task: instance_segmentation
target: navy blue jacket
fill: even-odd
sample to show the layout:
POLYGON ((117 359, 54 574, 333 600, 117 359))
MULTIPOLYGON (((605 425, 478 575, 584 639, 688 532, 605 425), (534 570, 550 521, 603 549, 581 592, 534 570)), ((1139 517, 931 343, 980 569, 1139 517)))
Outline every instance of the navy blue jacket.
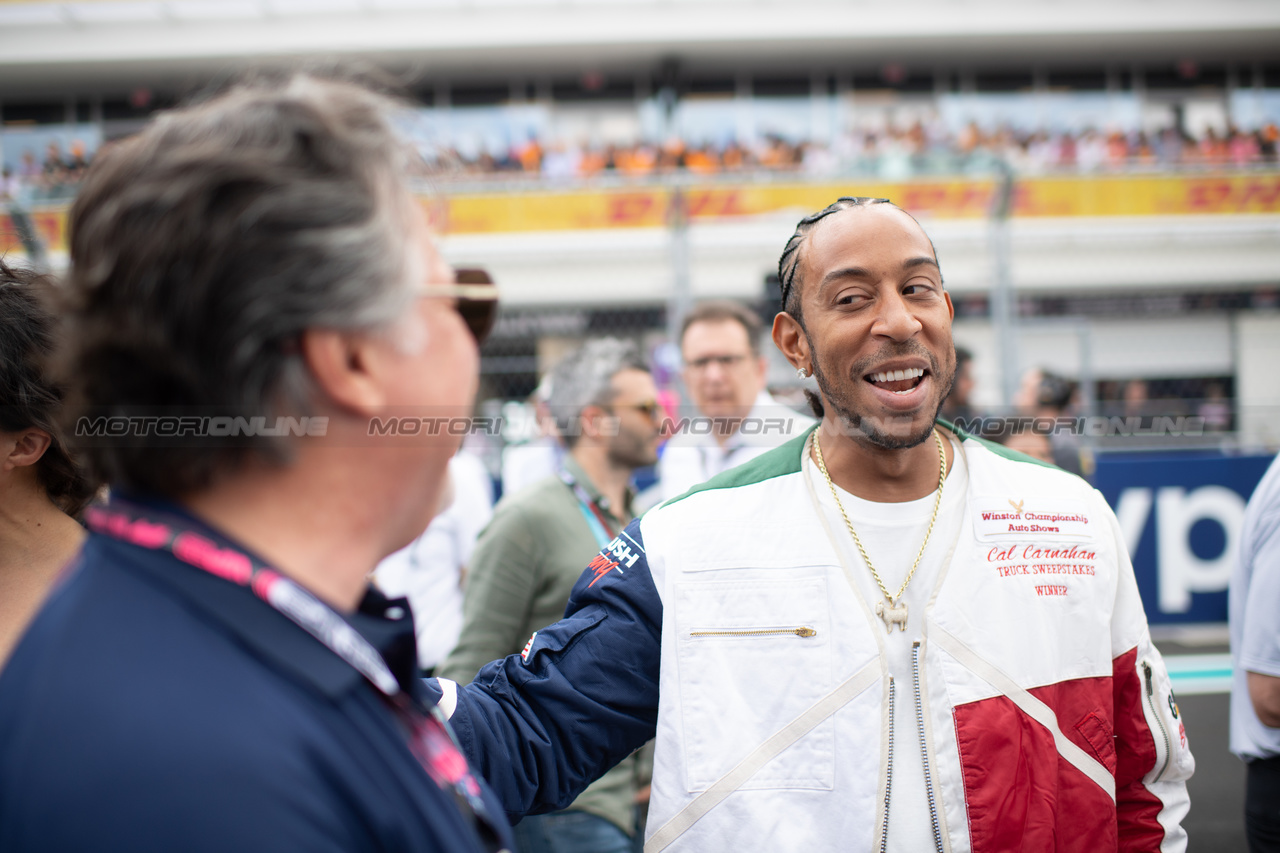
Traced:
MULTIPOLYGON (((574 587, 563 620, 536 633, 524 653, 485 665, 469 686, 459 689, 451 722, 470 760, 496 792, 511 819, 565 808, 589 784, 655 735, 658 706, 662 605, 647 564, 637 518, 593 561, 574 587)), ((439 693, 434 679, 427 684, 439 693)))
MULTIPOLYGON (((471 816, 420 767, 384 698, 343 660, 248 590, 179 561, 171 555, 92 535, 68 581, 52 595, 0 676, 0 851, 217 851, 479 851, 487 849, 471 816)), ((404 688, 418 690, 412 620, 405 605, 371 594, 349 621, 380 651, 404 688)), ((502 823, 501 808, 486 790, 489 811, 502 823)), ((497 830, 502 845, 512 847, 506 825, 497 830)))

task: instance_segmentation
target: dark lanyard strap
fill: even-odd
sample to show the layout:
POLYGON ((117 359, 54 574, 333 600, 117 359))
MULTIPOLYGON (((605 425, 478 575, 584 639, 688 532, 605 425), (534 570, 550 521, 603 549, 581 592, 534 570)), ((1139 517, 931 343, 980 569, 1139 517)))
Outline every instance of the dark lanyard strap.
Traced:
POLYGON ((604 548, 618 535, 618 531, 614 531, 607 518, 589 494, 569 471, 563 469, 559 475, 561 479, 573 492, 579 504, 580 509, 600 547, 604 548))
POLYGON ((383 696, 404 725, 411 752, 435 782, 453 793, 465 815, 468 807, 490 849, 497 849, 498 836, 478 785, 443 714, 437 706, 429 706, 402 689, 379 652, 339 614, 299 584, 225 540, 217 542, 189 522, 170 514, 149 512, 117 498, 107 507, 91 507, 84 512, 87 525, 96 533, 150 550, 166 551, 184 563, 251 590, 260 599, 294 623, 359 672, 383 696))

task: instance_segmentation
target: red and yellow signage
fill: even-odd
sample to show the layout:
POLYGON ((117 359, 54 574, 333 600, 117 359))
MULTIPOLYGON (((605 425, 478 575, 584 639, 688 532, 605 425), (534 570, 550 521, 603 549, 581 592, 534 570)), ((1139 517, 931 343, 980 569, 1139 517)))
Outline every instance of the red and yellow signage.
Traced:
POLYGON ((1280 213, 1280 172, 1230 175, 1116 176, 1086 178, 1040 178, 1019 183, 1014 209, 1015 216, 1122 216, 1280 213))
MULTIPOLYGON (((1037 177, 1017 181, 1011 210, 1014 217, 1125 217, 1224 214, 1280 214, 1280 171, 1239 174, 1037 177)), ((660 185, 620 188, 441 194, 422 201, 436 227, 445 234, 478 234, 622 228, 656 228, 669 224, 676 210, 674 189, 660 185)), ((891 183, 854 181, 690 186, 679 191, 684 210, 690 221, 730 221, 790 212, 795 218, 822 208, 841 195, 863 195, 889 198, 910 212, 935 219, 973 219, 988 216, 997 184, 988 179, 944 179, 891 183)), ((29 216, 50 252, 66 251, 66 209, 36 208, 29 216)), ((0 213, 0 254, 21 252, 21 244, 10 218, 0 213)))
MULTIPOLYGON (((67 247, 66 238, 66 208, 40 208, 27 214, 27 218, 40 237, 47 251, 56 252, 65 252, 67 247)), ((10 217, 0 211, 0 258, 10 253, 21 253, 23 249, 18 233, 10 217)))
MULTIPOLYGON (((1235 175, 1042 177, 1019 180, 1016 184, 1012 208, 1014 217, 1089 217, 1259 213, 1280 213, 1280 172, 1235 175)), ((447 233, 488 233, 585 229, 660 227, 669 222, 674 210, 674 190, 663 187, 495 193, 456 194, 432 199, 428 205, 438 229, 447 233)), ((997 184, 990 180, 952 179, 895 183, 864 182, 694 186, 682 190, 683 204, 691 221, 729 220, 790 211, 799 215, 818 210, 843 194, 886 197, 913 213, 937 219, 983 218, 989 214, 997 184)))
MULTIPOLYGON (((495 194, 456 194, 426 202, 436 228, 447 233, 488 233, 611 228, 649 228, 666 226, 677 212, 676 191, 665 186, 495 194)), ((991 182, 948 181, 904 184, 785 184, 692 186, 679 191, 683 208, 690 221, 726 221, 790 211, 798 216, 822 208, 843 194, 889 197, 910 211, 925 211, 942 218, 985 217, 993 189, 991 182)))

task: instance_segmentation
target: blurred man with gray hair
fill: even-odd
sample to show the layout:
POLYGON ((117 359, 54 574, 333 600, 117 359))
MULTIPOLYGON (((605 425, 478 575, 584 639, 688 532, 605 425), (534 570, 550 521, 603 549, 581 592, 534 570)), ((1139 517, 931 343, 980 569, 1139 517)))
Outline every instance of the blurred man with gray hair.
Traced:
POLYGON ((95 161, 70 214, 70 409, 87 462, 112 485, 111 503, 85 512, 91 533, 74 569, 35 619, 0 678, 0 849, 7 851, 495 851, 513 846, 499 805, 471 772, 438 712, 423 699, 407 602, 387 600, 366 585, 373 565, 417 536, 437 510, 458 435, 394 439, 371 426, 400 416, 468 416, 477 387, 477 339, 492 318, 492 287, 459 286, 437 251, 420 206, 407 189, 408 151, 392 131, 393 102, 353 83, 293 74, 242 83, 201 104, 166 114, 95 161))
MULTIPOLYGON (((485 663, 520 651, 532 633, 561 619, 572 589, 595 554, 612 540, 632 518, 629 482, 634 469, 655 464, 660 432, 656 385, 634 346, 615 339, 591 340, 561 360, 551 372, 548 407, 568 450, 560 472, 502 500, 474 550, 464 602, 464 622, 458 645, 439 669, 440 676, 467 684, 485 663)), ((516 828, 517 839, 525 853, 625 853, 630 849, 636 786, 634 759, 626 759, 585 790, 565 812, 525 818, 516 828)))

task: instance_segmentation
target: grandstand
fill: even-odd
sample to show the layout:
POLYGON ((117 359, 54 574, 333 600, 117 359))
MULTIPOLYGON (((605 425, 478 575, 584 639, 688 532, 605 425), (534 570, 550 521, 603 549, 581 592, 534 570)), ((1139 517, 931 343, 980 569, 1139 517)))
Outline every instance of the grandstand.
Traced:
MULTIPOLYGON (((540 363, 573 338, 610 331, 639 336, 668 368, 675 366, 661 343, 674 315, 699 296, 735 296, 770 310, 770 273, 797 217, 843 194, 888 196, 919 216, 934 239, 957 307, 956 338, 975 352, 980 404, 1000 404, 1009 377, 1040 364, 1086 380, 1099 412, 1120 382, 1144 379, 1155 392, 1200 399, 1216 388, 1233 400, 1231 425, 1245 447, 1280 445, 1280 375, 1273 369, 1280 338, 1280 170, 1275 159, 1280 110, 1280 6, 1267 0, 1081 3, 927 0, 905 8, 861 1, 603 0, 4 0, 0 5, 0 158, 10 172, 11 203, 29 219, 56 268, 65 258, 65 209, 84 161, 158 110, 249 65, 336 58, 369 62, 392 73, 421 105, 405 115, 405 127, 424 153, 423 197, 454 262, 489 266, 504 289, 504 316, 484 356, 489 395, 502 400, 531 392, 540 363), (991 316, 1002 278, 1012 286, 1018 331, 1004 350, 991 316)), ((0 219, 0 251, 25 252, 14 220, 0 219)))

